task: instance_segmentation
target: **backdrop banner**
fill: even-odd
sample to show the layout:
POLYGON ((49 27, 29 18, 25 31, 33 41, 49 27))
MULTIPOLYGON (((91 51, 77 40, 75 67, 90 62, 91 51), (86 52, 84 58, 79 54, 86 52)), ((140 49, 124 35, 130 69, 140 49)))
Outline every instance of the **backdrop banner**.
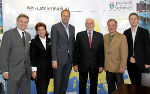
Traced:
MULTIPOLYGON (((2 25, 0 24, 1 25, 3 30, 0 32, 4 32, 16 26, 16 20, 17 16, 21 13, 26 13, 29 17, 29 24, 27 30, 31 35, 33 39, 36 33, 34 28, 36 23, 41 22, 45 23, 47 26, 47 31, 50 33, 52 25, 58 22, 60 22, 61 18, 61 11, 64 9, 69 9, 71 13, 71 15, 69 23, 75 26, 75 30, 76 34, 81 31, 85 30, 85 19, 88 18, 93 18, 95 22, 95 30, 104 34, 108 33, 107 27, 107 23, 108 19, 116 19, 118 23, 118 27, 117 31, 121 33, 122 33, 127 29, 130 27, 129 20, 128 22, 128 17, 130 13, 135 12, 139 14, 140 16, 140 24, 138 25, 142 26, 147 29, 150 30, 150 21, 149 23, 150 14, 148 13, 150 10, 150 0, 3 0, 2 3, 3 7, 0 8, 3 9, 3 14, 2 11, 0 17, 4 19, 0 19, 2 23, 2 25)), ((72 70, 67 91, 69 93, 74 94, 78 93, 79 89, 79 73, 72 70)), ((98 83, 98 94, 107 94, 108 92, 107 93, 108 88, 107 87, 106 76, 105 72, 99 74, 98 83)), ((51 79, 50 82, 48 89, 48 94, 52 94, 54 88, 53 79, 51 79)), ((36 94, 36 91, 35 84, 32 80, 31 88, 32 86, 31 94, 36 94)), ((130 83, 130 82, 127 71, 124 74, 125 83, 130 83)), ((87 85, 87 89, 88 93, 86 94, 89 94, 89 85, 90 87, 89 81, 91 80, 88 80, 87 85)), ((0 34, 0 39, 2 36, 2 34, 0 34)))

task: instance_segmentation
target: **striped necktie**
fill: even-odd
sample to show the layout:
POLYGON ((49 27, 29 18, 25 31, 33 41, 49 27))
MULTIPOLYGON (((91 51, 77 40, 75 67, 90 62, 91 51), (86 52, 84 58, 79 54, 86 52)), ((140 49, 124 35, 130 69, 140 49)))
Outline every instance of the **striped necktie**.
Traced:
POLYGON ((23 31, 22 33, 22 38, 24 46, 25 46, 25 36, 23 31))

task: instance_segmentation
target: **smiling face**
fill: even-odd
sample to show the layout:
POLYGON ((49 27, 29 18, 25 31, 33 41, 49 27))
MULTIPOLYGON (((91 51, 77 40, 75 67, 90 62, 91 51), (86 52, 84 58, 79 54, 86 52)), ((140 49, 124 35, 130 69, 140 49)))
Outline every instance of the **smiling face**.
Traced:
POLYGON ((69 21, 70 17, 70 12, 68 11, 62 11, 61 18, 61 19, 63 23, 63 24, 67 25, 69 21))
POLYGON ((26 29, 28 25, 29 19, 25 17, 19 17, 17 20, 17 26, 20 30, 25 31, 25 29, 26 29))
POLYGON ((37 33, 41 38, 45 38, 46 34, 46 31, 44 27, 42 26, 41 26, 37 28, 37 33))
POLYGON ((133 27, 137 27, 137 26, 139 22, 138 17, 135 15, 131 15, 129 18, 129 22, 132 28, 133 27))

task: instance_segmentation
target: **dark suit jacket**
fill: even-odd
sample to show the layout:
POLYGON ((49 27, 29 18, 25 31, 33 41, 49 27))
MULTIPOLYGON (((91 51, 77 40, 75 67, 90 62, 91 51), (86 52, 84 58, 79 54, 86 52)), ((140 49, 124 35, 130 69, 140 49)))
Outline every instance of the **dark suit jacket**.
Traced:
POLYGON ((74 65, 78 65, 79 72, 87 72, 90 67, 90 70, 93 72, 97 72, 99 71, 99 67, 104 67, 104 47, 103 36, 102 34, 95 31, 94 30, 92 40, 91 47, 90 49, 88 34, 87 35, 87 31, 84 31, 77 33, 75 45, 75 60, 74 65))
MULTIPOLYGON (((127 67, 129 70, 131 65, 130 60, 130 58, 133 57, 135 58, 136 62, 135 64, 137 65, 140 71, 145 72, 146 70, 144 66, 146 64, 150 64, 150 58, 149 60, 150 56, 149 48, 150 50, 149 43, 150 43, 149 40, 149 33, 146 29, 139 27, 138 26, 135 38, 134 47, 133 49, 133 45, 132 33, 131 28, 130 28, 125 31, 124 30, 124 35, 127 37, 128 47, 129 50, 128 51, 129 55, 128 53, 128 60, 127 67), (134 49, 134 57, 133 55, 133 51, 134 49)), ((132 70, 132 67, 131 68, 132 70)))
POLYGON ((52 47, 51 51, 52 55, 52 59, 53 61, 57 61, 58 64, 62 64, 60 63, 65 64, 66 62, 66 60, 68 56, 68 49, 69 51, 69 57, 70 63, 72 63, 74 51, 75 35, 75 30, 74 26, 73 26, 69 24, 69 39, 68 41, 68 37, 65 29, 62 23, 60 22, 52 26, 51 31, 52 47))
POLYGON ((37 67, 37 79, 44 80, 48 78, 51 78, 53 76, 53 72, 51 71, 53 71, 52 67, 51 58, 51 39, 47 37, 46 40, 46 51, 39 37, 37 37, 31 40, 31 48, 30 46, 31 50, 30 51, 31 63, 33 67, 37 67))
POLYGON ((5 32, 2 39, 2 44, 0 50, 0 66, 2 70, 2 72, 9 72, 9 79, 12 80, 20 80, 23 74, 27 71, 27 75, 30 80, 31 77, 31 65, 29 52, 30 48, 30 42, 29 44, 31 37, 29 33, 25 31, 25 45, 24 47, 23 41, 17 29, 18 28, 15 28, 5 32))

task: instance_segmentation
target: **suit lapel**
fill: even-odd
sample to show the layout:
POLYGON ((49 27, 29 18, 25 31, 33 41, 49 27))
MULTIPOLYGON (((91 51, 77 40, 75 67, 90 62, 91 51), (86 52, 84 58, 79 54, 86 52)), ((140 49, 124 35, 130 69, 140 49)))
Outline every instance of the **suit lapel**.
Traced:
POLYGON ((129 35, 131 44, 130 46, 132 50, 131 51, 131 55, 133 55, 133 48, 134 50, 133 45, 135 45, 135 40, 133 44, 133 42, 132 31, 130 27, 129 35))
POLYGON ((105 37, 105 38, 104 42, 107 49, 109 48, 109 35, 108 33, 105 37))
POLYGON ((128 33, 130 33, 128 35, 130 38, 131 44, 132 42, 132 48, 133 46, 133 41, 131 28, 130 29, 128 33))
POLYGON ((71 38, 72 32, 70 31, 72 31, 70 27, 70 24, 69 26, 69 41, 71 38))
POLYGON ((28 44, 30 40, 29 41, 30 37, 29 34, 27 34, 26 30, 25 33, 25 47, 27 43, 28 44))
MULTIPOLYGON (((137 31, 135 37, 134 43, 134 47, 138 39, 139 34, 140 36, 140 30, 138 26, 137 31)), ((133 37, 132 39, 132 44, 133 42, 133 37)))
POLYGON ((63 34, 64 33, 65 36, 68 41, 68 36, 66 31, 62 23, 60 21, 60 32, 61 30, 63 34))
MULTIPOLYGON (((112 45, 112 47, 115 41, 117 39, 118 36, 118 32, 116 32, 116 34, 114 36, 111 42, 110 45, 108 44, 110 49, 112 45)), ((110 40, 108 39, 108 40, 110 40)), ((109 41, 108 42, 109 42, 109 41)))
POLYGON ((46 50, 45 49, 39 37, 36 38, 38 44, 42 50, 46 50))
POLYGON ((89 49, 90 48, 89 39, 87 32, 88 31, 83 31, 84 33, 84 37, 86 38, 84 38, 86 42, 85 44, 88 44, 89 49))
POLYGON ((91 48, 95 47, 94 46, 94 44, 96 40, 96 31, 93 31, 93 34, 91 44, 91 48))
POLYGON ((46 38, 46 51, 50 50, 49 49, 50 44, 51 45, 50 39, 46 38))
POLYGON ((21 37, 18 30, 17 29, 16 27, 14 30, 17 40, 21 43, 22 43, 22 46, 23 44, 24 46, 23 41, 21 37))

